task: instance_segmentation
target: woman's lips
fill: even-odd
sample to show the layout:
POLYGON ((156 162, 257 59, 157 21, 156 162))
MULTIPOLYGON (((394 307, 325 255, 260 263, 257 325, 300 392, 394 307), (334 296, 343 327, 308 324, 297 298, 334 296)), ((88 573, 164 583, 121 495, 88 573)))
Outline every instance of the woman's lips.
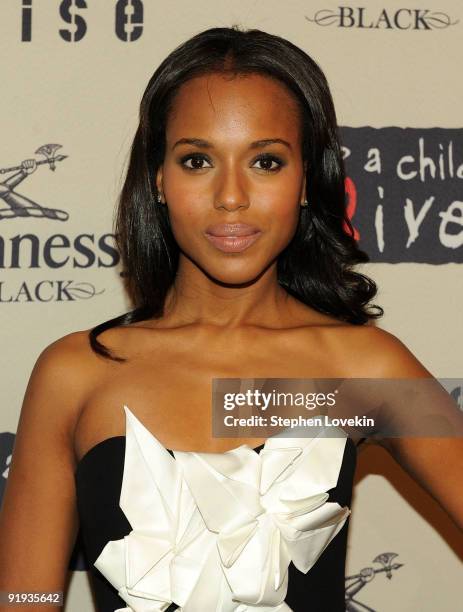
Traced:
POLYGON ((255 242, 259 238, 262 233, 260 230, 245 236, 216 236, 206 232, 206 237, 215 247, 224 252, 241 252, 245 250, 255 242))
POLYGON ((221 223, 208 226, 205 232, 206 237, 215 247, 224 252, 242 252, 254 243, 262 233, 257 226, 251 225, 247 223, 239 222, 233 223, 221 223))

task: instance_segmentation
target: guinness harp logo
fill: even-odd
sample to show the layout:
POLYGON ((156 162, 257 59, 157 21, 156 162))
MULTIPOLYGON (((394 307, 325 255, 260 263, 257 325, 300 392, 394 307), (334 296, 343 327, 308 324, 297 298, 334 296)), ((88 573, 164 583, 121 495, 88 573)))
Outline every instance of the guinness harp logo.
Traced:
POLYGON ((34 159, 26 159, 19 165, 7 168, 0 168, 0 174, 14 173, 5 180, 0 181, 0 220, 16 217, 37 217, 65 221, 70 217, 66 211, 44 207, 16 191, 15 188, 25 179, 36 170, 39 165, 47 164, 51 172, 56 170, 56 163, 62 161, 68 157, 67 155, 56 155, 56 150, 62 147, 58 144, 47 144, 38 148, 35 153, 46 157, 38 161, 34 159))
POLYGON ((359 600, 357 596, 362 589, 371 581, 381 574, 391 580, 394 572, 401 568, 404 564, 393 561, 398 555, 392 552, 386 552, 378 555, 373 559, 373 563, 378 563, 381 567, 365 567, 356 574, 345 577, 345 608, 346 612, 376 612, 376 610, 368 606, 359 600))

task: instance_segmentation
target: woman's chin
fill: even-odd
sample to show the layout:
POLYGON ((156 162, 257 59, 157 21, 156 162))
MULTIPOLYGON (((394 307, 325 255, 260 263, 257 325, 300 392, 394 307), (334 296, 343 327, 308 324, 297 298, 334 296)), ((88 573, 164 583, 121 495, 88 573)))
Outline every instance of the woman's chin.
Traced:
POLYGON ((234 266, 225 265, 223 265, 217 270, 209 268, 206 272, 209 277, 216 282, 225 285, 242 285, 253 284, 258 279, 262 272, 261 267, 255 270, 248 265, 234 266))

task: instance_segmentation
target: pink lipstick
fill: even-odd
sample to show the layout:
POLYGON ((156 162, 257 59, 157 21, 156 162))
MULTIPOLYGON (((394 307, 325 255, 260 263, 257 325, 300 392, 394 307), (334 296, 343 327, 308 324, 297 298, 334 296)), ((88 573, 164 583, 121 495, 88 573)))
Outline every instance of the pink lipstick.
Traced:
POLYGON ((242 252, 254 243, 260 236, 262 232, 255 226, 242 223, 218 224, 209 226, 206 230, 205 235, 208 240, 221 251, 226 252, 242 252))

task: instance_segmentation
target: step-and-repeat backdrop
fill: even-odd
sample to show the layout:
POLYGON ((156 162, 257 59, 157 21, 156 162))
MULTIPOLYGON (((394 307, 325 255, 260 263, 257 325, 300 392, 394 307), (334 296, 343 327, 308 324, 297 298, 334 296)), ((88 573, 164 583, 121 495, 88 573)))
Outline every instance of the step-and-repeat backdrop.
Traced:
MULTIPOLYGON (((387 313, 378 325, 398 336, 437 377, 460 377, 463 340, 462 302, 463 222, 463 136, 461 60, 463 48, 463 5, 459 1, 399 0, 339 3, 328 0, 177 0, 3 0, 0 4, 1 77, 0 218, 1 399, 0 442, 1 474, 0 493, 4 490, 22 399, 33 364, 44 346, 69 332, 87 328, 126 311, 130 306, 123 292, 111 231, 113 211, 137 118, 139 99, 155 67, 176 45, 205 28, 239 24, 284 36, 307 51, 323 68, 330 82, 340 123, 348 176, 349 212, 360 243, 372 260, 364 269, 380 285, 378 300, 387 313)), ((460 609, 463 548, 461 535, 441 508, 381 449, 368 444, 359 454, 350 528, 346 578, 346 610, 445 612, 460 609)), ((77 545, 69 565, 72 572, 66 611, 94 610, 84 559, 77 545)))

